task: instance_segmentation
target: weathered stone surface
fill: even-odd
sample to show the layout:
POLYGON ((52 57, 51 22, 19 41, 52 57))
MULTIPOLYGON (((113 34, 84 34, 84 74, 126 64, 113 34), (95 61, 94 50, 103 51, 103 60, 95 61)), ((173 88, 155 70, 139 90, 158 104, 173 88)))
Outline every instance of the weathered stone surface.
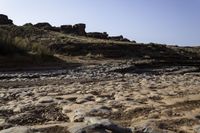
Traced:
POLYGON ((114 133, 132 133, 132 130, 131 129, 122 127, 115 124, 111 122, 107 119, 102 119, 88 118, 87 123, 85 126, 84 124, 76 126, 69 128, 69 131, 72 133, 84 133, 82 132, 87 133, 111 133, 109 132, 114 133))
POLYGON ((110 36, 109 39, 111 40, 120 41, 124 39, 122 35, 118 36, 110 36))
POLYGON ((164 129, 159 128, 157 124, 156 125, 156 120, 155 122, 152 118, 152 120, 150 120, 142 124, 137 130, 137 132, 152 133, 175 133, 175 132, 164 129))
POLYGON ((73 26, 71 25, 61 25, 60 29, 61 29, 62 32, 67 34, 70 33, 74 33, 73 26))
POLYGON ((34 25, 31 23, 27 23, 22 26, 27 26, 32 27, 34 25))
POLYGON ((194 132, 196 133, 200 133, 200 124, 199 126, 195 126, 194 128, 194 132))
POLYGON ((0 133, 34 133, 30 128, 26 127, 14 127, 0 131, 0 133))
POLYGON ((106 32, 100 33, 102 32, 89 32, 88 34, 87 32, 87 37, 89 37, 101 39, 108 39, 108 34, 106 32))
POLYGON ((83 122, 85 117, 86 117, 86 114, 84 110, 82 109, 77 109, 75 110, 71 113, 68 114, 68 116, 71 122, 83 122))
POLYGON ((86 26, 85 24, 81 23, 73 25, 73 29, 75 33, 76 34, 81 36, 85 36, 86 34, 85 30, 86 26))
POLYGON ((126 38, 124 38, 121 40, 119 41, 130 42, 130 40, 126 38))
POLYGON ((47 97, 49 96, 45 97, 41 97, 38 101, 40 103, 50 103, 54 102, 54 99, 51 97, 47 97))
POLYGON ((13 21, 9 19, 8 20, 8 16, 1 14, 0 15, 0 25, 8 25, 13 24, 13 21))
POLYGON ((33 26, 35 27, 47 30, 51 30, 52 28, 52 27, 49 23, 45 22, 41 22, 43 23, 38 23, 33 26))
POLYGON ((77 133, 83 131, 93 133, 112 133, 114 129, 110 129, 110 126, 101 125, 101 120, 105 118, 116 122, 115 130, 122 126, 127 127, 131 126, 136 131, 141 132, 161 133, 165 132, 169 133, 173 131, 180 132, 198 132, 199 118, 199 103, 200 93, 199 88, 200 84, 199 75, 193 74, 189 75, 179 74, 166 74, 162 72, 168 70, 175 72, 183 67, 158 68, 161 74, 144 73, 136 74, 134 69, 128 70, 126 74, 119 74, 116 70, 128 69, 132 64, 133 60, 123 61, 116 62, 116 61, 95 60, 95 62, 91 64, 86 63, 79 67, 70 69, 48 71, 48 70, 36 72, 18 72, 0 73, 0 87, 0 100, 1 104, 0 109, 0 130, 8 128, 16 125, 27 126, 31 125, 35 126, 37 125, 42 127, 48 124, 54 125, 64 124, 65 129, 61 127, 43 128, 37 132, 62 133, 61 131, 67 131, 74 124, 75 127, 72 133, 77 133), (51 97, 50 100, 44 100, 44 97, 51 97), (39 99, 43 99, 41 103, 38 102, 39 99), (186 91, 188 95, 183 95, 186 91), (33 75, 37 78, 32 79, 33 75), (78 126, 79 123, 83 126, 78 126), (152 121, 146 122, 153 119, 152 121))

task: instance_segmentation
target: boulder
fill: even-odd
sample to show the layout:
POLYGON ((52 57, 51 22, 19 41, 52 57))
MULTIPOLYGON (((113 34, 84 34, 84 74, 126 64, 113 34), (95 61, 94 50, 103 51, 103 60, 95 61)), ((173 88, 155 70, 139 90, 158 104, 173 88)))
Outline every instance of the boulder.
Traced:
POLYGON ((8 20, 8 16, 1 14, 0 15, 0 25, 12 25, 13 23, 13 21, 9 19, 8 20))
POLYGON ((108 34, 106 32, 100 33, 102 32, 89 32, 88 34, 87 32, 87 37, 89 37, 101 39, 107 39, 108 38, 108 34))
POLYGON ((86 123, 88 124, 84 125, 80 125, 71 127, 68 129, 70 133, 132 133, 132 129, 128 128, 125 128, 120 126, 113 123, 107 119, 90 118, 88 118, 86 123))
POLYGON ((81 36, 85 36, 86 34, 85 30, 86 26, 85 24, 81 23, 73 25, 73 29, 74 33, 81 36))

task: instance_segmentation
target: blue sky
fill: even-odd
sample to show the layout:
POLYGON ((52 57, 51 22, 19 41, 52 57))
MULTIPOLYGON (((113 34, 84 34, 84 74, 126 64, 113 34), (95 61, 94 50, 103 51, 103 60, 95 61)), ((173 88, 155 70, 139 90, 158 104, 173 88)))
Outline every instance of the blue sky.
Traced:
POLYGON ((35 23, 40 22, 49 22, 53 25, 59 26, 59 25, 64 24, 87 23, 87 31, 101 31, 99 32, 107 31, 111 35, 122 35, 136 41, 145 43, 152 42, 167 44, 186 45, 193 45, 200 46, 200 0, 0 0, 0 14, 7 14, 12 20, 13 18, 15 24, 20 25, 29 22, 35 23))

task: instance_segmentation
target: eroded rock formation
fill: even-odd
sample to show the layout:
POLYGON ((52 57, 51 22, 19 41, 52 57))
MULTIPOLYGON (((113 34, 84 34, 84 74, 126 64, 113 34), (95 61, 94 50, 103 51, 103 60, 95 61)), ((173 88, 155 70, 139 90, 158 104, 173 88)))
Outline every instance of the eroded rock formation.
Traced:
POLYGON ((88 34, 87 32, 87 37, 89 37, 101 39, 108 39, 108 35, 107 32, 102 32, 104 33, 98 32, 89 32, 88 34))
POLYGON ((0 25, 8 25, 13 24, 13 21, 12 20, 8 18, 8 16, 1 14, 0 15, 0 25))

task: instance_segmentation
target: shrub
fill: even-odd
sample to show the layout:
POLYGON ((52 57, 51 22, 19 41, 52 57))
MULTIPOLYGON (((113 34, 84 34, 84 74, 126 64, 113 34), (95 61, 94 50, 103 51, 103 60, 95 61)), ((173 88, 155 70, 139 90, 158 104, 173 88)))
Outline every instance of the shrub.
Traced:
POLYGON ((0 39, 0 55, 9 55, 20 54, 24 54, 26 53, 25 50, 24 50, 17 46, 15 40, 14 40, 9 36, 3 35, 5 36, 1 36, 0 39))

